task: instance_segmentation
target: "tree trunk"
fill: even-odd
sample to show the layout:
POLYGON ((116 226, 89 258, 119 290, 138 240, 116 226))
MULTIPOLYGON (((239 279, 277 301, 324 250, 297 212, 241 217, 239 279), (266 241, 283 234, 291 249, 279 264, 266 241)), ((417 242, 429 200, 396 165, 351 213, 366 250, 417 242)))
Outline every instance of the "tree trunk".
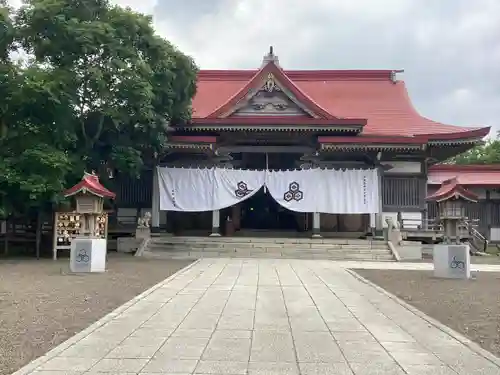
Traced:
POLYGON ((36 228, 36 259, 40 259, 41 238, 42 236, 43 216, 43 212, 40 208, 37 213, 36 228))
POLYGON ((9 221, 8 216, 5 220, 5 225, 4 244, 4 255, 7 256, 9 252, 8 233, 9 235, 9 221))

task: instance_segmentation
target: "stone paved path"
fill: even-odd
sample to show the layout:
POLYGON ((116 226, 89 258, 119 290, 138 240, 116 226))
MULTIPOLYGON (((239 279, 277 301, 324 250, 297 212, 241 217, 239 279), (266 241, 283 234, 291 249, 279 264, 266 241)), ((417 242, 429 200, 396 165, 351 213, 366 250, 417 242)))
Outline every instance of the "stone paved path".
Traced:
POLYGON ((71 374, 180 374, 320 375, 376 375, 447 375, 500 374, 500 368, 374 288, 361 282, 337 263, 322 261, 208 259, 197 263, 125 305, 90 328, 18 372, 22 374, 54 375, 71 374))

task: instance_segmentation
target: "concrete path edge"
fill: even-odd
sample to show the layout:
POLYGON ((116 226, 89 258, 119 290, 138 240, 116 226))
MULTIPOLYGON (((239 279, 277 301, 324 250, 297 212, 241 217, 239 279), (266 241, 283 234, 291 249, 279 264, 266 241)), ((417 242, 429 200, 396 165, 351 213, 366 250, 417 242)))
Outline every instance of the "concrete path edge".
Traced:
POLYGON ((173 278, 185 272, 200 262, 201 258, 181 269, 165 279, 120 306, 83 330, 76 334, 41 356, 35 359, 10 375, 25 375, 33 371, 44 363, 56 356, 100 327, 107 323, 150 294, 167 283, 173 278))
POLYGON ((346 271, 361 282, 365 283, 393 300, 408 310, 443 332, 449 335, 470 349, 474 352, 500 367, 500 358, 498 358, 494 355, 466 337, 431 317, 415 307, 409 304, 383 288, 358 274, 356 271, 346 268, 346 271))

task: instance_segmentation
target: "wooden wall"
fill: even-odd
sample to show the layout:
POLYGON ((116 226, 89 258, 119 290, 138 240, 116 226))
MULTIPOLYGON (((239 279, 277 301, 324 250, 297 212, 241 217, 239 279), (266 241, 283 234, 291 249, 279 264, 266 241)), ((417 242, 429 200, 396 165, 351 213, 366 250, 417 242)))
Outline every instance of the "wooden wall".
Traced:
POLYGON ((425 200, 427 189, 426 185, 427 181, 424 176, 407 176, 400 175, 396 176, 383 176, 382 183, 382 194, 383 212, 394 212, 405 211, 410 212, 423 211, 425 208, 425 200))
POLYGON ((152 203, 152 195, 153 173, 152 171, 147 171, 143 173, 139 179, 126 176, 117 176, 115 180, 115 191, 117 195, 115 201, 117 207, 130 208, 138 208, 151 207, 152 203))

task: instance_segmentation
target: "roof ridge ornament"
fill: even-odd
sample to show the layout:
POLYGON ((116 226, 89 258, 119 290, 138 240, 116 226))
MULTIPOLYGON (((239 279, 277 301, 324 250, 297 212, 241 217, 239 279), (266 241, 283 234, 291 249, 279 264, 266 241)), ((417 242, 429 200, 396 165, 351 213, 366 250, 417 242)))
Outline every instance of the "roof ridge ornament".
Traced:
POLYGON ((394 84, 398 83, 398 79, 397 74, 402 73, 404 73, 404 69, 400 69, 396 70, 392 70, 391 72, 391 76, 390 78, 393 84, 394 82, 394 84))
POLYGON ((274 75, 271 73, 269 73, 264 84, 263 88, 266 92, 271 93, 275 91, 282 91, 276 82, 274 75))
POLYGON ((278 56, 275 55, 273 46, 271 46, 270 45, 268 54, 264 56, 262 66, 263 67, 269 63, 271 62, 275 64, 277 66, 279 66, 279 61, 278 56))

